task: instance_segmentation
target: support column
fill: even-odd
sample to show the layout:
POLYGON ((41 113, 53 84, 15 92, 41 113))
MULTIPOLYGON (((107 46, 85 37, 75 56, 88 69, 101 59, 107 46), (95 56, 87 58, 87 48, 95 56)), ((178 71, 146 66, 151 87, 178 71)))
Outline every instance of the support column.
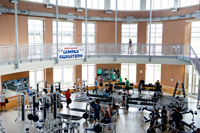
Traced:
POLYGON ((57 55, 56 64, 60 63, 59 62, 58 48, 58 0, 56 0, 56 41, 57 51, 57 55))
POLYGON ((117 10, 118 0, 116 0, 116 4, 115 17, 115 54, 114 61, 116 61, 117 47, 117 10))
POLYGON ((150 52, 150 50, 151 46, 150 48, 151 44, 151 28, 152 14, 152 0, 150 0, 150 20, 149 33, 149 61, 151 61, 150 52))
POLYGON ((18 69, 19 69, 19 58, 18 45, 18 24, 17 11, 17 0, 15 0, 15 28, 16 42, 16 61, 15 68, 18 69))
POLYGON ((84 60, 86 63, 87 59, 87 0, 85 0, 85 60, 84 60))

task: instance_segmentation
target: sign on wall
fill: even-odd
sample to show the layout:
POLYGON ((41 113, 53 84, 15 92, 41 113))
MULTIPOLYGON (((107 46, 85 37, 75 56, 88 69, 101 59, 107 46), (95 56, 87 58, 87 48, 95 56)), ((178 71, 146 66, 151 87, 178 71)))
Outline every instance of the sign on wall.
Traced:
POLYGON ((59 56, 59 60, 74 59, 84 58, 84 55, 85 51, 83 46, 62 46, 64 47, 60 47, 58 50, 59 54, 58 52, 59 56))

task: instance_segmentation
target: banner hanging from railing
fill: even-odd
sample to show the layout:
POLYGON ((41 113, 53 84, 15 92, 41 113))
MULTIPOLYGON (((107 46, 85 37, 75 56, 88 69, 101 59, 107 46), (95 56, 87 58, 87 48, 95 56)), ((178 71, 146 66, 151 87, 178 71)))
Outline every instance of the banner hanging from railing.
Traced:
POLYGON ((84 47, 82 46, 63 46, 58 49, 59 54, 58 52, 59 56, 59 60, 74 59, 84 58, 85 52, 84 47))

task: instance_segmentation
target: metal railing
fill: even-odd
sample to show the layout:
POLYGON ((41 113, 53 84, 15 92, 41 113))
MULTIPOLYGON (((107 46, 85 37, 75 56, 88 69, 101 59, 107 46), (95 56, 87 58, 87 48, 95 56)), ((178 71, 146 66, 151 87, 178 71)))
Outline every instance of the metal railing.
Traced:
MULTIPOLYGON (((149 49, 149 45, 147 44, 132 44, 132 46, 130 50, 129 48, 129 44, 122 43, 116 45, 116 57, 120 57, 124 56, 133 58, 134 57, 149 57, 149 51, 151 57, 177 58, 190 60, 188 59, 191 57, 196 57, 198 58, 194 51, 192 50, 190 45, 181 45, 159 44, 151 44, 150 47, 150 52, 149 49)), ((20 44, 18 48, 19 54, 19 61, 29 60, 42 59, 56 58, 57 56, 57 51, 56 44, 20 44)), ((84 55, 89 57, 91 57, 89 58, 100 56, 114 57, 115 55, 115 44, 113 43, 88 43, 87 46, 87 55, 84 55)), ((0 57, 0 63, 4 63, 15 62, 16 60, 16 46, 13 44, 0 44, 0 50, 1 48, 0 57)), ((84 46, 85 48, 85 44, 81 43, 77 43, 67 44, 60 43, 59 46, 84 46)))

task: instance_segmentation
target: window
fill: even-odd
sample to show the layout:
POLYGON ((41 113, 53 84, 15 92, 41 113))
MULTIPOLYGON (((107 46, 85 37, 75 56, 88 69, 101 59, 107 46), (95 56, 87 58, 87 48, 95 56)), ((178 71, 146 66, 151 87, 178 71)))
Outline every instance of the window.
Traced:
MULTIPOLYGON (((73 43, 74 41, 74 29, 73 25, 74 26, 73 22, 58 22, 58 43, 73 43)), ((56 21, 53 21, 53 43, 56 43, 56 21)))
POLYGON ((160 82, 161 78, 161 64, 146 64, 146 68, 145 79, 145 83, 148 83, 146 84, 150 83, 154 84, 158 79, 160 82))
MULTIPOLYGON (((87 0, 87 8, 96 9, 104 9, 104 0, 87 0)), ((81 7, 85 8, 85 0, 81 0, 81 7)))
MULTIPOLYGON (((162 44, 162 39, 163 25, 162 23, 158 23, 156 24, 151 24, 151 44, 162 44)), ((153 45, 151 48, 151 50, 152 52, 161 53, 162 49, 162 45, 153 45)), ((150 24, 148 24, 148 38, 147 43, 149 43, 149 32, 150 24)), ((147 50, 149 49, 148 47, 150 46, 147 46, 147 50)))
MULTIPOLYGON (((95 43, 95 23, 87 23, 87 42, 90 43, 95 43)), ((85 43, 85 23, 82 23, 82 43, 85 43)))
POLYGON ((44 0, 24 0, 27 1, 36 2, 40 3, 44 3, 44 0))
POLYGON ((199 55, 200 53, 200 49, 199 45, 200 39, 200 22, 192 22, 191 25, 191 45, 197 55, 199 55))
POLYGON ((73 78, 74 80, 73 74, 74 76, 74 70, 72 65, 69 66, 58 67, 54 67, 53 70, 53 81, 56 82, 60 82, 61 84, 61 88, 64 88, 73 86, 74 82, 73 78))
POLYGON ((127 77, 130 82, 131 83, 136 83, 136 64, 134 63, 122 63, 121 66, 121 76, 124 81, 125 77, 126 79, 127 77))
POLYGON ((188 6, 192 5, 196 5, 199 4, 199 0, 179 0, 180 7, 188 6))
MULTIPOLYGON (((41 81, 44 81, 44 70, 42 69, 36 69, 38 70, 33 70, 29 71, 30 81, 30 85, 33 89, 37 89, 37 83, 41 81)), ((41 82, 39 85, 39 87, 44 87, 44 82, 41 82)), ((42 88, 38 89, 41 91, 40 89, 42 88)))
MULTIPOLYGON (((128 52, 126 51, 128 51, 128 45, 129 39, 132 39, 132 43, 137 43, 137 26, 138 28, 137 24, 122 24, 122 43, 124 43, 128 44, 123 46, 122 44, 122 51, 128 52)), ((135 52, 137 52, 137 45, 133 45, 132 50, 133 54, 135 52)))
POLYGON ((88 85, 94 85, 95 75, 95 64, 86 64, 82 65, 82 80, 86 80, 88 85))
MULTIPOLYGON (((118 5, 117 9, 120 10, 140 10, 140 0, 118 0, 118 5)), ((113 10, 116 10, 116 0, 110 0, 110 6, 111 4, 110 8, 113 10)))
POLYGON ((38 43, 43 43, 43 20, 40 20, 28 19, 28 27, 29 39, 29 43, 33 44, 38 43))
MULTIPOLYGON (((75 0, 58 0, 58 5, 64 6, 68 6, 73 7, 75 6, 75 0)), ((56 5, 56 0, 50 0, 50 3, 56 5)))
MULTIPOLYGON (((165 9, 174 7, 174 0, 152 0, 152 6, 152 10, 161 9, 165 9)), ((150 2, 151 0, 147 0, 146 3, 146 10, 150 10, 150 2)))
POLYGON ((188 93, 193 95, 197 95, 198 93, 199 78, 197 77, 199 76, 197 72, 196 72, 194 67, 191 65, 186 65, 185 68, 185 86, 187 90, 188 88, 188 93))

